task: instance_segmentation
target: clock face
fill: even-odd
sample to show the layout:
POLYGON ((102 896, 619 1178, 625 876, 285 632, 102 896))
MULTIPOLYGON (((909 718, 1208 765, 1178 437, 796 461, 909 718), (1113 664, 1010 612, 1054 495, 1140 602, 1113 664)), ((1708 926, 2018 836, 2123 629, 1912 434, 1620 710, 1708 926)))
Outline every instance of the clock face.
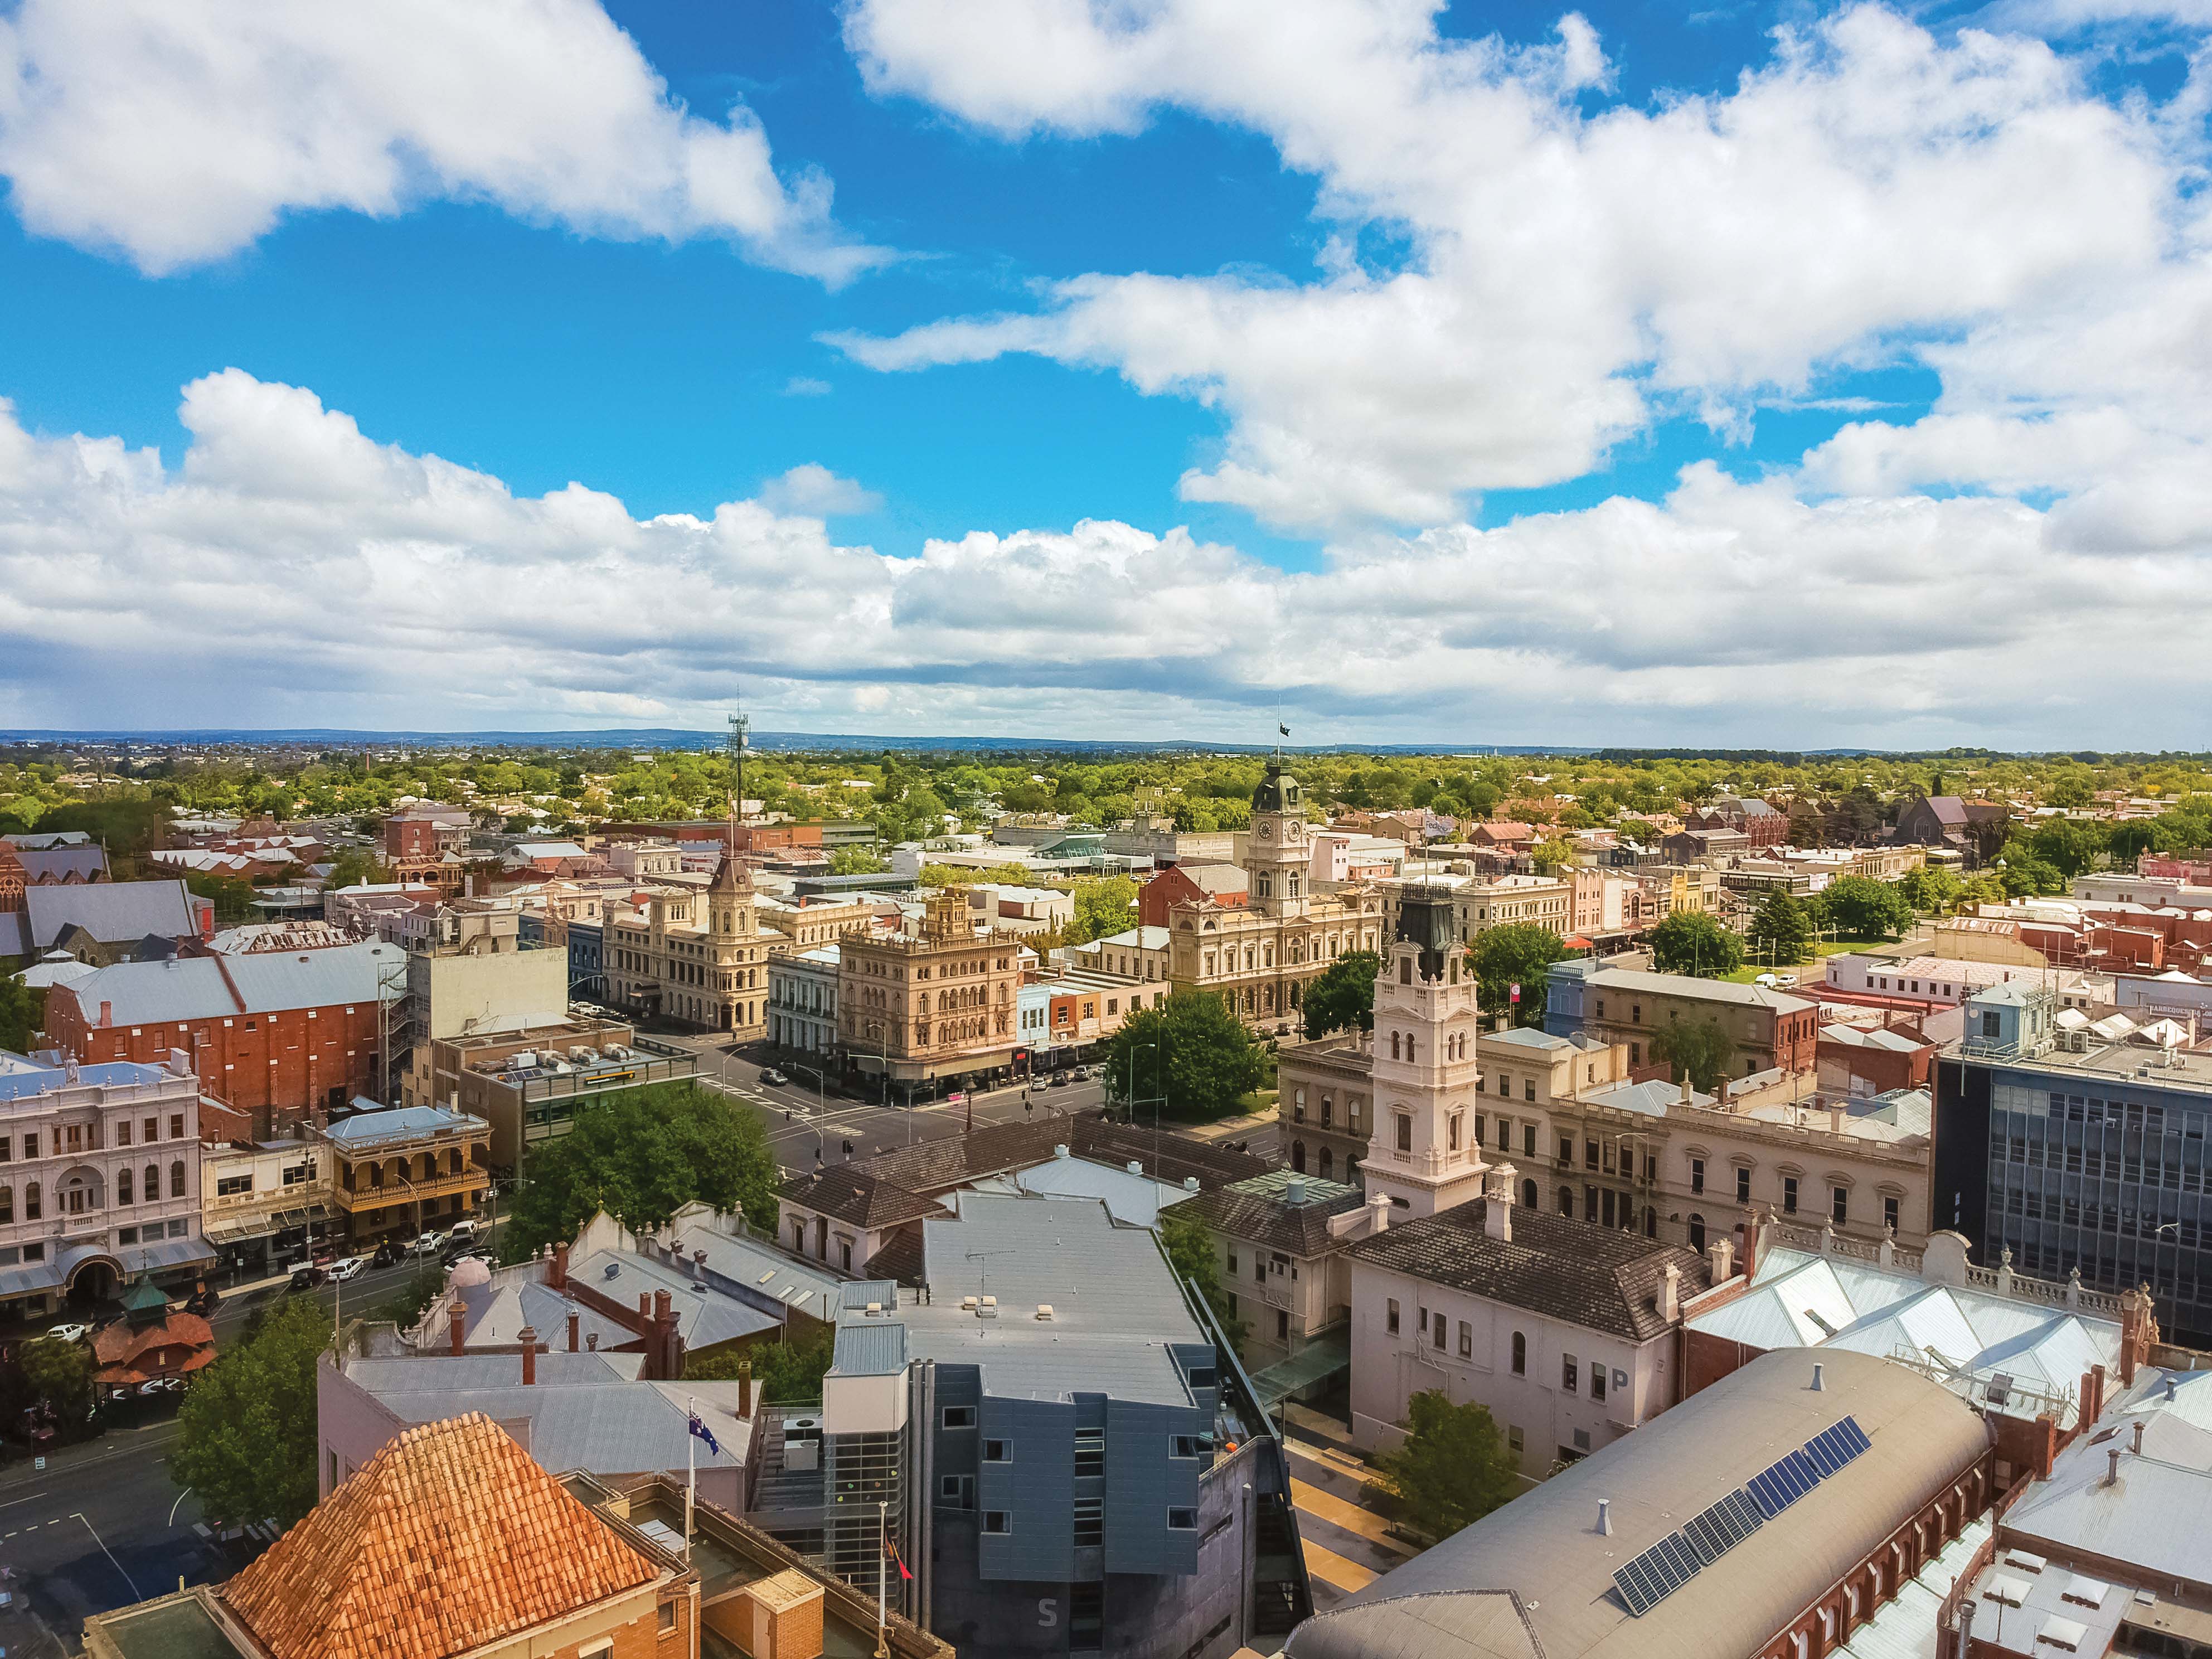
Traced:
POLYGON ((1304 840, 1304 828, 1302 823, 1293 820, 1285 826, 1284 837, 1286 842, 1296 843, 1304 840))
POLYGON ((1272 840, 1273 836, 1273 826, 1271 822, 1262 821, 1257 827, 1257 834, 1262 841, 1272 840))

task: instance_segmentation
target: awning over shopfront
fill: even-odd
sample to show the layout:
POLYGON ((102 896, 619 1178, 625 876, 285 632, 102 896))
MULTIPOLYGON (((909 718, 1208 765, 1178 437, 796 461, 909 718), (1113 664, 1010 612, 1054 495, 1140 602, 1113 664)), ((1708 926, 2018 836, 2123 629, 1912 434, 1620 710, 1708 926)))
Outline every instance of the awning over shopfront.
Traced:
POLYGON ((200 1238, 185 1237, 136 1247, 126 1247, 118 1252, 126 1274, 163 1273, 216 1263, 217 1256, 200 1238))
POLYGON ((53 1263, 40 1262, 0 1269, 0 1299, 52 1291, 61 1287, 62 1276, 53 1263))
POLYGON ((1269 1407, 1306 1388, 1349 1369, 1350 1341, 1348 1328, 1340 1328, 1323 1334, 1297 1353, 1252 1376, 1254 1390, 1263 1407, 1269 1407))

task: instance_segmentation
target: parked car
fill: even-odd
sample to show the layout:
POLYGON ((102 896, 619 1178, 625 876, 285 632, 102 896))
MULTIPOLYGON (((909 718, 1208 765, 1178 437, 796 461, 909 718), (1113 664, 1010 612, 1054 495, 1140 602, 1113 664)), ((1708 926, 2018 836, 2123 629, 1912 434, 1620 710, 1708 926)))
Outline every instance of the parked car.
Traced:
POLYGON ((420 1235, 409 1248, 411 1255, 420 1257, 426 1257, 438 1255, 447 1243, 447 1235, 441 1231, 433 1231, 420 1235))
POLYGON ((758 1080, 763 1085, 781 1087, 788 1085, 790 1079, 777 1068, 763 1068, 758 1074, 758 1080))
POLYGON ((43 1334, 46 1337, 64 1342, 74 1343, 82 1341, 90 1333, 92 1327, 82 1323, 66 1323, 53 1326, 43 1334))
POLYGON ((466 1239, 473 1239, 478 1231, 480 1224, 473 1218, 464 1218, 454 1223, 447 1234, 448 1242, 458 1242, 466 1239))
POLYGON ((1064 1071, 1052 1073, 1048 1087, 1060 1088, 1068 1086, 1070 1080, 1068 1073, 1064 1071))
POLYGON ((185 1302, 185 1312, 205 1318, 220 1304, 222 1298, 220 1292, 203 1281, 197 1285, 193 1292, 185 1302))
POLYGON ((329 1281, 329 1273, 325 1269, 309 1264, 298 1267, 290 1276, 289 1289, 295 1291, 318 1288, 329 1281))
POLYGON ((366 1270, 368 1265, 368 1258, 357 1255, 337 1261, 328 1268, 329 1279, 337 1282, 344 1282, 352 1279, 366 1270))
POLYGON ((371 1258, 373 1267, 380 1268, 391 1267, 401 1260, 404 1253, 404 1247, 395 1241, 386 1240, 378 1245, 371 1258))

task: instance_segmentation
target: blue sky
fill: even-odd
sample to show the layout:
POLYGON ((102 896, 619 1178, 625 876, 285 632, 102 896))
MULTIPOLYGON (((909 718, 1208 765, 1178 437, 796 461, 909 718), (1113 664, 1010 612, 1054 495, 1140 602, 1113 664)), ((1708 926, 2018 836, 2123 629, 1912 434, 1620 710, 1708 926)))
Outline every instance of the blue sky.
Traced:
POLYGON ((1311 733, 1383 741, 2200 745, 2212 361, 2204 176, 2208 15, 2197 0, 1921 7, 1585 5, 1573 12, 1390 0, 854 0, 843 6, 566 1, 457 24, 410 0, 240 31, 209 6, 115 3, 100 28, 58 0, 0 3, 0 725, 707 726, 741 684, 763 725, 817 730, 1239 738, 1286 703, 1311 733), (2172 647, 2081 640, 2085 607, 2168 616, 2172 647))

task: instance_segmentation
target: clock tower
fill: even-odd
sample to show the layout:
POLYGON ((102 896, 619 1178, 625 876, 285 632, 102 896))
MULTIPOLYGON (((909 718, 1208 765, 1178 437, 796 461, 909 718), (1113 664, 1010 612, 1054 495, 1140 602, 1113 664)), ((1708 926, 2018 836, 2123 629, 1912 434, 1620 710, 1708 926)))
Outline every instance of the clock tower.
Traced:
POLYGON ((1266 775, 1251 799, 1251 822, 1245 863, 1249 885, 1249 904, 1266 914, 1280 917, 1304 916, 1308 909, 1310 855, 1302 786, 1285 770, 1279 751, 1269 758, 1266 775))
POLYGON ((1402 890, 1396 939, 1384 954, 1374 1003, 1372 1041, 1372 1139, 1360 1164, 1360 1177, 1370 1200, 1382 1194, 1418 1218, 1483 1197, 1486 1166, 1473 1130, 1483 1081, 1476 1050, 1480 1020, 1477 983, 1458 939, 1453 895, 1445 890, 1415 884, 1402 890))

